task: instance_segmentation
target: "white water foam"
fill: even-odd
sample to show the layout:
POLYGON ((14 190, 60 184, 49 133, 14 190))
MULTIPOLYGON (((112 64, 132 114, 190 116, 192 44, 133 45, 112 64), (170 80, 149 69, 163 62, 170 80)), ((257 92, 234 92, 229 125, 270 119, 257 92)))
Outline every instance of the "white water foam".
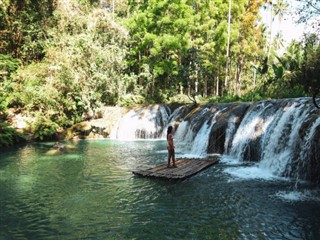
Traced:
POLYGON ((238 165, 243 163, 241 162, 237 159, 232 156, 228 155, 222 155, 220 158, 220 162, 224 163, 228 165, 238 165))
POLYGON ((315 201, 319 202, 320 201, 319 192, 318 190, 305 190, 301 191, 296 190, 292 191, 281 191, 277 192, 274 196, 277 198, 279 198, 282 200, 290 202, 305 201, 315 201))
POLYGON ((261 116, 263 113, 264 109, 268 108, 270 106, 265 106, 262 110, 258 111, 252 111, 247 114, 242 121, 236 133, 232 142, 232 146, 230 152, 231 155, 236 157, 237 158, 242 160, 243 151, 247 148, 245 147, 248 143, 249 142, 263 136, 267 128, 272 121, 272 117, 267 118, 266 120, 261 116))
POLYGON ((233 177, 238 179, 249 180, 254 179, 273 180, 278 180, 282 179, 280 178, 272 173, 273 172, 263 169, 261 169, 258 164, 256 164, 252 166, 234 167, 230 167, 225 169, 224 172, 228 173, 229 174, 233 177))
POLYGON ((231 145, 232 141, 232 139, 236 131, 236 121, 237 117, 234 115, 233 115, 228 119, 228 123, 225 136, 224 150, 225 154, 228 154, 230 145, 231 145))
POLYGON ((232 156, 228 155, 224 155, 220 157, 220 162, 225 164, 225 165, 229 166, 224 169, 224 172, 230 175, 233 179, 234 180, 250 180, 254 179, 271 180, 281 180, 284 178, 281 178, 275 175, 270 171, 266 169, 260 169, 258 163, 252 164, 248 166, 248 163, 243 163, 245 162, 240 161, 232 156))
POLYGON ((308 164, 308 161, 305 161, 305 159, 309 159, 309 156, 311 152, 311 142, 314 136, 316 130, 320 124, 320 118, 318 118, 312 125, 308 131, 306 135, 303 140, 303 145, 300 152, 299 157, 300 167, 298 168, 302 169, 302 172, 306 171, 305 170, 306 164, 308 164))
POLYGON ((262 159, 259 167, 269 169, 276 175, 280 175, 284 172, 287 165, 291 159, 294 149, 294 143, 298 136, 300 127, 303 122, 303 120, 308 112, 308 109, 304 108, 304 105, 300 105, 298 108, 296 102, 290 106, 285 108, 283 114, 281 114, 280 119, 276 121, 276 125, 274 126, 265 135, 266 136, 270 135, 268 140, 262 147, 264 150, 262 155, 262 159), (288 133, 288 128, 290 130, 288 133))
MULTIPOLYGON (((187 121, 183 121, 179 126, 177 131, 175 135, 176 140, 179 151, 185 153, 181 156, 190 158, 194 157, 199 158, 203 158, 207 156, 207 150, 209 141, 209 137, 211 130, 213 126, 216 122, 216 118, 220 111, 217 111, 212 118, 204 122, 198 132, 194 132, 191 124, 187 121)), ((201 113, 202 114, 208 111, 208 109, 204 109, 201 113)))
MULTIPOLYGON (((213 118, 210 124, 210 120, 206 121, 202 126, 195 138, 193 142, 191 150, 191 154, 196 155, 202 157, 206 156, 207 152, 208 145, 209 139, 209 135, 211 131, 212 126, 214 125, 216 121, 215 118, 213 118)), ((216 113, 215 117, 217 115, 216 113)))
POLYGON ((114 130, 111 134, 111 139, 129 140, 133 140, 141 138, 150 139, 159 138, 159 135, 163 136, 163 127, 168 124, 168 114, 166 110, 165 106, 153 106, 155 107, 148 108, 134 109, 125 114, 119 122, 118 127, 114 129, 114 130))

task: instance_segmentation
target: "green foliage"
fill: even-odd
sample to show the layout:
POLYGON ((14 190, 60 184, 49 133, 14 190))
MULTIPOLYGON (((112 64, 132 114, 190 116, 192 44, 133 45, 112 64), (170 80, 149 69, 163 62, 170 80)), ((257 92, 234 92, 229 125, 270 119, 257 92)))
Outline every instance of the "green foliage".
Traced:
POLYGON ((320 66, 319 62, 320 56, 320 41, 318 36, 314 35, 306 35, 301 43, 293 41, 288 47, 285 53, 280 57, 276 57, 276 61, 272 65, 272 70, 269 74, 267 79, 264 84, 260 86, 261 91, 263 91, 265 96, 268 96, 272 98, 277 98, 296 97, 311 96, 319 90, 320 77, 320 66))
POLYGON ((210 103, 221 103, 240 102, 250 102, 261 101, 259 100, 270 98, 268 97, 260 91, 258 90, 254 90, 256 91, 250 91, 240 97, 238 96, 234 96, 228 95, 220 97, 216 96, 211 97, 207 99, 207 102, 210 103))
POLYGON ((12 73, 14 73, 18 68, 20 64, 20 63, 19 59, 16 59, 8 55, 0 54, 0 111, 2 111, 6 110, 9 100, 8 102, 7 95, 8 91, 10 91, 10 87, 9 87, 11 83, 10 78, 12 73))
POLYGON ((15 72, 18 68, 20 64, 20 63, 19 59, 16 59, 9 55, 1 54, 0 55, 0 76, 5 77, 5 76, 8 77, 12 74, 11 73, 15 72))
POLYGON ((257 91, 250 91, 245 94, 241 96, 241 101, 248 102, 252 102, 259 101, 268 97, 264 95, 261 92, 257 91))
POLYGON ((191 100, 187 95, 183 94, 179 94, 174 96, 168 99, 170 100, 165 103, 168 103, 178 105, 189 104, 193 102, 191 100))
MULTIPOLYGON (((228 3, 221 1, 174 1, 163 0, 159 1, 151 1, 142 3, 130 2, 133 10, 132 17, 126 22, 131 36, 129 43, 130 47, 130 53, 127 59, 131 70, 139 77, 137 84, 145 86, 145 96, 149 99, 157 100, 166 99, 159 94, 159 90, 173 90, 175 95, 183 87, 182 92, 187 95, 200 94, 205 97, 209 94, 220 95, 224 87, 231 87, 231 83, 227 86, 223 84, 226 62, 227 27, 228 3), (150 75, 147 79, 139 73, 144 72, 144 66, 148 66, 150 75)), ((261 29, 257 24, 258 14, 262 1, 246 1, 242 0, 232 3, 231 44, 231 58, 230 62, 235 63, 232 67, 237 69, 238 73, 235 80, 240 87, 241 75, 249 71, 249 61, 257 59, 257 54, 261 54, 262 45, 264 36, 261 29)))
POLYGON ((23 63, 28 63, 42 59, 43 57, 44 42, 46 35, 44 24, 50 24, 47 18, 52 15, 54 3, 54 0, 45 0, 41 1, 27 0, 20 1, 12 0, 0 1, 0 27, 1 31, 0 40, 0 52, 13 56, 15 58, 19 58, 23 63))
POLYGON ((0 97, 0 113, 6 109, 7 109, 7 103, 3 97, 0 97))
POLYGON ((299 83, 303 86, 304 86, 305 91, 310 94, 313 94, 320 91, 320 60, 319 62, 320 56, 320 39, 319 35, 313 34, 305 36, 304 43, 304 54, 303 63, 301 71, 302 72, 300 76, 299 77, 299 83))
POLYGON ((13 128, 8 124, 4 122, 5 123, 0 123, 0 147, 7 147, 19 142, 21 142, 25 140, 25 138, 13 128))
POLYGON ((57 123, 53 122, 51 119, 46 117, 41 114, 39 114, 36 118, 35 122, 32 125, 32 130, 34 134, 34 138, 37 140, 50 140, 54 139, 54 136, 57 131, 59 127, 57 123))
POLYGON ((138 95, 128 94, 123 96, 119 99, 118 104, 120 106, 124 106, 128 107, 129 106, 133 106, 137 104, 141 104, 145 103, 145 99, 142 95, 138 95))
MULTIPOLYGON (((221 102, 244 101, 255 101, 265 98, 297 97, 309 95, 319 88, 320 69, 319 65, 320 53, 319 40, 316 35, 306 36, 302 43, 293 42, 282 56, 275 56, 276 45, 267 44, 267 28, 259 22, 259 12, 264 0, 246 0, 232 1, 230 25, 228 19, 229 6, 228 1, 198 0, 175 1, 163 0, 139 1, 116 1, 116 6, 112 0, 46 0, 42 1, 26 0, 2 0, 0 4, 0 111, 4 111, 8 107, 18 107, 38 119, 33 127, 37 139, 51 139, 58 127, 67 127, 82 120, 88 112, 95 114, 102 105, 117 105, 126 106, 145 103, 164 103, 187 104, 196 100, 191 97, 196 96, 198 101, 221 102), (227 40, 230 40, 230 52, 228 60, 226 60, 227 40), (228 25, 230 26, 230 36, 228 32, 228 25)), ((274 10, 279 13, 284 10, 283 2, 279 1, 274 10)))
MULTIPOLYGON (((50 120, 62 127, 66 127, 82 120, 82 116, 88 112, 93 112, 103 105, 115 105, 120 101, 121 97, 126 95, 127 88, 135 79, 135 75, 128 76, 125 72, 126 65, 124 59, 127 51, 125 45, 127 37, 127 32, 123 27, 113 20, 109 12, 99 8, 91 8, 89 2, 79 2, 75 0, 67 1, 57 1, 54 15, 49 19, 56 25, 47 25, 44 29, 47 35, 43 50, 44 56, 40 61, 35 61, 20 67, 10 80, 1 83, 1 87, 6 90, 0 95, 10 107, 21 107, 31 115, 37 112, 42 112, 50 120)), ((40 132, 46 132, 40 128, 40 132)))

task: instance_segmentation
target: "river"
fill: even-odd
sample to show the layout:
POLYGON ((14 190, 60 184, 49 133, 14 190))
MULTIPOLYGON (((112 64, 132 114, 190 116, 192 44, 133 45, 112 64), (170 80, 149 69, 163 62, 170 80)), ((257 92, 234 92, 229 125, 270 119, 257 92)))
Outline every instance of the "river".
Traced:
MULTIPOLYGON (((53 152, 51 142, 30 144, 0 151, 0 239, 215 239, 320 239, 320 190, 311 183, 276 176, 251 162, 239 161, 223 154, 219 163, 185 181, 179 182, 142 178, 132 175, 133 170, 148 168, 166 161, 166 142, 162 140, 121 141, 117 140, 82 140, 78 141, 64 142, 66 149, 60 152, 53 152)), ((177 151, 178 157, 184 155, 178 144, 177 151)))

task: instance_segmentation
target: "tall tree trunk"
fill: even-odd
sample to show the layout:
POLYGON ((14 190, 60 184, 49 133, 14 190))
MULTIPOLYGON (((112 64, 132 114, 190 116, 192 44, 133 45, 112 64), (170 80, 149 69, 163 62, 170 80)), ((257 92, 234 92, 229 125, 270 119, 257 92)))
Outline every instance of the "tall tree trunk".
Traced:
POLYGON ((256 73, 257 71, 255 67, 253 70, 253 87, 255 91, 256 85, 256 73))
POLYGON ((270 30, 269 43, 268 56, 268 60, 270 57, 272 42, 272 32, 273 28, 272 30, 273 26, 273 0, 270 0, 269 3, 271 4, 270 9, 270 30))
POLYGON ((226 66, 225 73, 226 71, 225 77, 225 81, 224 86, 226 90, 227 90, 229 74, 229 60, 230 44, 230 38, 231 22, 231 12, 232 0, 229 0, 229 4, 228 19, 228 30, 227 45, 226 62, 226 66))
POLYGON ((216 80, 216 96, 219 96, 219 75, 217 75, 216 80))
POLYGON ((216 79, 216 96, 219 96, 219 83, 220 69, 220 65, 219 65, 217 74, 216 79))
POLYGON ((236 93, 240 98, 241 94, 241 80, 242 66, 243 66, 242 62, 241 62, 237 64, 236 75, 236 93))
POLYGON ((154 97, 155 89, 155 79, 152 75, 152 94, 151 92, 152 96, 153 97, 154 97))
POLYGON ((208 80, 206 77, 204 80, 204 92, 203 90, 204 94, 203 92, 203 97, 207 98, 208 94, 208 80))

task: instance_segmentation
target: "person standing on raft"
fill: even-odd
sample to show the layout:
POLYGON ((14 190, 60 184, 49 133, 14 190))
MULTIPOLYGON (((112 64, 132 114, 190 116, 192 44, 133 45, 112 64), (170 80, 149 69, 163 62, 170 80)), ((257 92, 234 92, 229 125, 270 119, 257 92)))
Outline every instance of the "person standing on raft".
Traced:
POLYGON ((172 130, 173 132, 173 127, 171 126, 169 126, 167 130, 167 140, 168 146, 167 144, 168 154, 168 161, 167 166, 169 169, 170 165, 170 161, 172 158, 172 163, 173 163, 172 167, 177 167, 175 163, 175 148, 174 144, 172 130))

